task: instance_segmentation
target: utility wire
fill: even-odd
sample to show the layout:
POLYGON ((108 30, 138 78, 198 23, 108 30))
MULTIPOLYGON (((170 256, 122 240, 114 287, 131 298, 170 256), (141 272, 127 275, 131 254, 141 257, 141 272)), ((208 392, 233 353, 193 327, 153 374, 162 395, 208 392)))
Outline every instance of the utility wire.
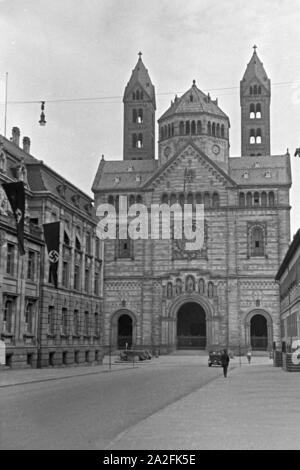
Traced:
MULTIPOLYGON (((93 102, 101 104, 110 104, 119 103, 122 101, 114 101, 110 102, 101 100, 112 100, 110 99, 118 100, 122 100, 123 96, 103 96, 101 97, 92 97, 78 98, 74 98, 66 99, 68 98, 56 99, 52 99, 44 100, 47 104, 52 103, 58 103, 93 102)), ((42 100, 29 100, 17 101, 11 100, 7 102, 9 104, 41 104, 42 100)), ((231 90, 235 90, 240 88, 237 85, 232 87, 226 87, 214 88, 207 90, 203 90, 206 92, 224 91, 231 90)), ((285 86, 300 82, 299 80, 292 80, 294 81, 281 82, 277 82, 272 84, 272 86, 285 86)), ((185 93, 187 91, 181 92, 183 91, 177 92, 166 92, 156 93, 156 96, 163 96, 172 95, 172 96, 176 94, 180 95, 185 93)), ((221 96, 228 96, 228 94, 220 95, 221 96)), ((4 102, 0 102, 0 105, 5 104, 4 102)))

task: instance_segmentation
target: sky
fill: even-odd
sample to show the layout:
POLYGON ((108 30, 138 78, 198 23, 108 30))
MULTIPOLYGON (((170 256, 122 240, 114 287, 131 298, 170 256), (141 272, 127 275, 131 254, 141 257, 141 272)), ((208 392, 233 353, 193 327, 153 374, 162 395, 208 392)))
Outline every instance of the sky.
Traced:
POLYGON ((300 146, 300 60, 299 45, 300 0, 222 0, 50 0, 0 0, 0 134, 4 133, 5 74, 8 74, 7 138, 11 136, 11 128, 16 125, 21 131, 21 139, 28 135, 31 140, 31 153, 89 194, 101 155, 108 159, 122 159, 123 129, 123 92, 138 58, 139 50, 143 53, 143 61, 155 86, 157 106, 156 119, 168 108, 175 94, 180 95, 191 87, 194 78, 201 91, 210 92, 212 99, 218 98, 221 109, 230 117, 231 127, 230 134, 231 156, 240 156, 240 116, 239 83, 253 52, 252 45, 257 44, 257 52, 272 83, 271 114, 271 154, 285 154, 288 147, 291 154, 293 185, 291 193, 291 235, 300 227, 300 158, 294 158, 295 149, 300 146), (39 126, 40 101, 45 101, 46 127, 39 126))

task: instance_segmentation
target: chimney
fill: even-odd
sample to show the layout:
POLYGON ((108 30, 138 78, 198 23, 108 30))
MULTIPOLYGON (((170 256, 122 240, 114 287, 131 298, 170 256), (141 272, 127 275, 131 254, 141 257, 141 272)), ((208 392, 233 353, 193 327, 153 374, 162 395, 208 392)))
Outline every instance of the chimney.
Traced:
POLYGON ((13 127, 12 130, 12 141, 15 145, 19 146, 20 136, 20 129, 17 127, 13 127))
POLYGON ((30 138, 28 137, 24 137, 23 140, 23 149, 26 153, 30 154, 30 138))

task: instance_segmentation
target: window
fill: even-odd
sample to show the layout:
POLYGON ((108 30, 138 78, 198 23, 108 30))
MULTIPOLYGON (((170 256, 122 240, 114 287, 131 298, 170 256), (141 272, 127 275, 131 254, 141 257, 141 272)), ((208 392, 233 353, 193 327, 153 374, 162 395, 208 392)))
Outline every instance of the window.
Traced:
POLYGON ((118 240, 118 258, 130 258, 131 256, 131 247, 130 240, 128 239, 124 240, 122 239, 118 240))
POLYGON ((95 257, 99 259, 100 257, 100 240, 97 238, 96 237, 95 244, 95 257))
POLYGON ((273 207, 275 203, 275 199, 274 192, 272 191, 270 192, 269 193, 269 206, 272 207, 273 207))
POLYGON ((188 121, 186 121, 185 126, 185 131, 186 135, 189 135, 190 133, 190 122, 188 121))
POLYGON ((264 256, 264 235, 263 228, 259 226, 256 226, 252 228, 251 235, 251 256, 264 256))
POLYGON ((255 117, 255 106, 252 102, 250 105, 250 119, 254 119, 255 117))
POLYGON ((69 263, 67 261, 63 261, 62 272, 62 283, 63 287, 69 288, 69 263))
POLYGON ((6 333, 12 333, 13 312, 13 301, 12 299, 8 299, 5 301, 4 308, 4 319, 3 317, 4 323, 3 328, 6 333))
POLYGON ((134 109, 132 111, 132 122, 135 123, 136 123, 137 119, 137 111, 138 110, 134 109))
POLYGON ((196 134, 196 125, 195 121, 192 121, 191 126, 191 134, 194 135, 196 134))
POLYGON ((137 122, 141 124, 142 122, 143 124, 143 109, 139 109, 138 112, 137 118, 137 122))
POLYGON ((89 293, 90 277, 90 271, 89 269, 85 269, 85 292, 89 293))
POLYGON ((248 192, 246 196, 246 203, 247 207, 251 207, 252 205, 252 193, 250 192, 248 192))
POLYGON ((94 293, 95 295, 99 295, 99 281, 100 275, 99 277, 99 272, 95 271, 94 278, 94 293))
POLYGON ((200 193, 196 193, 196 204, 202 204, 202 194, 200 193))
POLYGON ((179 130, 180 135, 183 135, 184 133, 184 122, 182 121, 180 121, 179 130))
POLYGON ((260 197, 258 192, 255 192, 254 195, 254 206, 259 206, 260 202, 260 197))
POLYGON ((250 132, 250 139, 249 137, 250 141, 249 139, 250 144, 255 144, 256 140, 256 134, 254 129, 251 129, 250 132))
POLYGON ((261 105, 262 104, 258 103, 256 105, 256 113, 255 115, 256 119, 260 119, 262 117, 261 114, 261 105))
POLYGON ((132 147, 135 148, 137 147, 137 134, 132 134, 132 147))
POLYGON ((264 208, 265 207, 267 206, 267 196, 266 192, 262 192, 261 197, 261 204, 264 208))
POLYGON ((63 308, 62 311, 62 333, 63 335, 67 335, 68 333, 68 312, 66 308, 63 308))
POLYGON ((216 126, 214 122, 212 125, 212 135, 215 136, 216 134, 216 126))
POLYGON ((75 249, 80 252, 81 250, 81 244, 78 238, 79 237, 76 237, 75 242, 75 249))
POLYGON ((86 235, 86 254, 91 254, 91 234, 88 232, 86 235))
POLYGON ((28 254, 27 274, 27 279, 33 281, 34 281, 35 273, 35 252, 31 251, 29 251, 28 254))
POLYGON ((14 272, 14 265, 15 249, 15 245, 11 244, 12 243, 7 243, 7 258, 6 269, 6 273, 12 276, 13 276, 14 272))
POLYGON ((70 244, 70 239, 67 233, 64 231, 64 245, 68 246, 69 248, 70 244))
POLYGON ((73 325, 73 331, 75 336, 79 336, 80 334, 80 323, 79 312, 78 310, 74 310, 73 325))
POLYGON ((79 265, 75 265, 74 270, 74 289, 79 290, 80 286, 80 267, 79 265))
POLYGON ((30 334, 32 334, 33 330, 34 311, 34 303, 30 302, 28 302, 26 307, 25 316, 25 331, 30 334))
POLYGON ((256 132, 256 144, 260 144, 262 143, 261 130, 262 129, 257 129, 256 132))
POLYGON ((211 122, 209 121, 207 125, 207 134, 210 135, 211 135, 211 122))
POLYGON ((197 121, 197 134, 201 134, 202 132, 202 126, 201 121, 197 121))
POLYGON ((213 202, 213 208, 218 208, 220 204, 219 203, 219 195, 218 193, 214 193, 213 195, 213 199, 212 204, 213 202))
POLYGON ((254 93, 254 95, 257 95, 257 85, 254 85, 253 89, 254 93))
POLYGON ((210 195, 209 193, 205 193, 204 196, 204 206, 207 207, 205 208, 210 207, 210 195))
POLYGON ((141 133, 139 134, 138 135, 138 139, 136 145, 136 147, 140 149, 143 148, 143 134, 141 133))
POLYGON ((218 138, 220 135, 220 124, 217 124, 216 129, 216 134, 218 138))
POLYGON ((225 136, 225 127, 222 123, 221 128, 221 137, 224 138, 225 136))
POLYGON ((239 196, 239 207, 245 207, 245 195, 244 193, 240 193, 239 196))
POLYGON ((89 312, 85 311, 84 316, 84 334, 85 336, 89 336, 89 312))
POLYGON ((99 336, 99 316, 97 312, 94 315, 94 330, 95 336, 99 336))
POLYGON ((54 335, 55 333, 55 311, 53 306, 49 306, 48 309, 48 334, 54 335))

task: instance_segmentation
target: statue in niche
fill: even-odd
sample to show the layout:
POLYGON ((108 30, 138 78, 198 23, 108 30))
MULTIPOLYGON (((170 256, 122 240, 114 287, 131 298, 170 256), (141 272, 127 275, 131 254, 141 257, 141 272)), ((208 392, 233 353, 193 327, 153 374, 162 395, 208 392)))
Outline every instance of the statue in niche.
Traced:
POLYGON ((186 291, 189 292, 193 292, 195 289, 195 281, 193 276, 189 275, 186 279, 186 291))
POLYGON ((173 287, 171 282, 168 282, 167 287, 167 298, 170 299, 172 298, 173 292, 173 287))
POLYGON ((204 294, 205 290, 205 284, 203 279, 201 279, 203 278, 199 279, 198 286, 199 292, 200 294, 204 294))
POLYGON ((177 296, 180 295, 181 295, 182 291, 182 281, 179 277, 176 281, 175 292, 177 296))

